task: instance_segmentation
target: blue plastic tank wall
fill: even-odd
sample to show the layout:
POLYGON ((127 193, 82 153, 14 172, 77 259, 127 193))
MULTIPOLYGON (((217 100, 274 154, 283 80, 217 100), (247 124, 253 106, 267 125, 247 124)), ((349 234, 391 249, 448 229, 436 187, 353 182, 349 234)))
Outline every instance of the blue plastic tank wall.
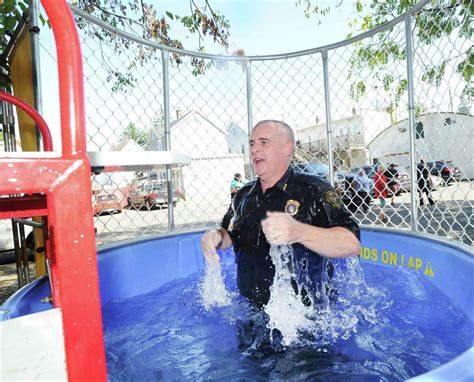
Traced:
MULTIPOLYGON (((201 232, 149 238, 101 248, 98 252, 98 261, 102 306, 114 299, 128 298, 153 291, 173 279, 185 277, 205 267, 200 245, 201 232)), ((472 280, 474 279, 474 257, 472 249, 465 245, 449 242, 429 236, 382 229, 363 228, 362 233, 362 242, 360 256, 362 264, 369 263, 385 267, 406 267, 427 277, 437 288, 459 306, 474 323, 474 297, 472 280)), ((0 321, 50 309, 52 304, 41 302, 52 294, 47 277, 43 277, 24 287, 7 300, 0 310, 0 321)), ((417 382, 428 380, 433 381, 442 381, 457 375, 462 380, 472 380, 472 362, 474 358, 474 347, 435 370, 412 379, 417 382)))
POLYGON ((406 267, 427 277, 437 288, 458 305, 469 318, 474 323, 474 250, 467 245, 451 242, 428 235, 384 229, 365 229, 361 230, 361 247, 360 258, 362 263, 370 263, 388 267, 406 267))
MULTIPOLYGON (((128 298, 153 291, 174 278, 185 277, 205 267, 200 245, 201 232, 196 232, 132 241, 99 249, 98 261, 102 306, 114 299, 128 298)), ((471 248, 465 245, 455 244, 429 236, 378 229, 363 229, 360 257, 363 264, 370 263, 387 267, 407 267, 421 273, 426 277, 463 310, 472 322, 474 322, 474 297, 472 280, 474 279, 474 257, 471 248)), ((40 278, 19 291, 5 303, 0 311, 0 321, 49 309, 51 305, 40 301, 50 296, 50 287, 46 278, 40 278)))
POLYGON ((102 306, 107 304, 111 299, 126 298, 150 292, 157 289, 162 285, 176 278, 182 278, 205 268, 205 264, 201 249, 200 241, 203 232, 193 233, 169 236, 129 242, 104 248, 99 251, 99 274, 102 306))

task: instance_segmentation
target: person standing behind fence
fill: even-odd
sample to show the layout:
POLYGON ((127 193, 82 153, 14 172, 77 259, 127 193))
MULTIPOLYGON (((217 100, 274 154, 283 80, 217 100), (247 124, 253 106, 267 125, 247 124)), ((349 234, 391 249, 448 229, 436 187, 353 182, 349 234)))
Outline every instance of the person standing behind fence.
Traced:
POLYGON ((380 200, 380 212, 378 217, 380 221, 385 222, 389 221, 385 215, 384 209, 386 205, 386 199, 388 195, 388 188, 387 179, 385 173, 385 169, 381 164, 374 176, 375 197, 380 200))
POLYGON ((395 197, 398 190, 398 183, 396 179, 397 179, 399 175, 398 172, 395 167, 395 164, 391 163, 384 173, 387 179, 387 185, 391 195, 391 205, 395 205, 394 200, 395 197))
POLYGON ((358 173, 355 177, 355 186, 354 186, 358 199, 358 203, 362 208, 364 212, 368 212, 370 204, 370 182, 364 170, 361 168, 358 173))
POLYGON ((234 177, 230 184, 231 194, 231 199, 233 199, 233 198, 239 189, 240 190, 244 185, 244 183, 242 175, 240 173, 236 173, 235 172, 234 177))
POLYGON ((424 160, 422 158, 417 167, 417 178, 419 198, 420 202, 420 206, 424 206, 423 194, 425 193, 427 197, 428 201, 431 206, 435 204, 435 202, 432 197, 431 193, 432 185, 432 181, 430 171, 427 166, 424 160))

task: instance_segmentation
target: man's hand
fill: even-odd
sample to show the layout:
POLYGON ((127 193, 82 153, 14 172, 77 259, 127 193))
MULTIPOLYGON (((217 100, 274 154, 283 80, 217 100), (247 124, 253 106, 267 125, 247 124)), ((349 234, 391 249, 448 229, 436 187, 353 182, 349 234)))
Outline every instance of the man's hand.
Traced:
POLYGON ((202 251, 206 260, 210 264, 219 264, 220 259, 217 253, 216 249, 222 245, 223 237, 219 230, 210 230, 203 235, 201 239, 201 243, 202 251))
POLYGON ((300 223, 287 213, 283 212, 267 212, 267 218, 262 221, 262 228, 268 243, 272 245, 283 245, 292 244, 298 242, 298 227, 300 223))

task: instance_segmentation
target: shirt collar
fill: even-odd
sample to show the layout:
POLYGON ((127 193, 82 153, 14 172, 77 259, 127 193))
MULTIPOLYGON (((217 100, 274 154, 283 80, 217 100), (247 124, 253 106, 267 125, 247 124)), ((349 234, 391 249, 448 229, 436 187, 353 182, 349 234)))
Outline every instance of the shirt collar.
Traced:
MULTIPOLYGON (((293 176, 293 169, 290 165, 280 180, 273 186, 270 188, 277 188, 289 195, 291 184, 290 182, 293 176)), ((257 179, 257 180, 252 187, 249 194, 253 194, 258 192, 261 188, 260 179, 257 179)))

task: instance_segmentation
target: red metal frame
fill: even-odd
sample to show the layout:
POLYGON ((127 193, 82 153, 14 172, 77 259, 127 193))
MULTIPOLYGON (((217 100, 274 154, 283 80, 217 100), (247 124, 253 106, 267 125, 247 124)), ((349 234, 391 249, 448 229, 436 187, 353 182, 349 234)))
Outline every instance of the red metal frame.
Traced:
MULTIPOLYGON (((72 14, 64 0, 42 0, 43 6, 51 23, 56 42, 59 74, 62 149, 60 158, 50 154, 24 153, 20 156, 12 152, 0 157, 0 195, 45 193, 46 197, 46 206, 48 219, 49 239, 47 245, 50 250, 48 256, 51 269, 54 305, 61 309, 65 344, 66 362, 68 379, 72 381, 87 381, 106 380, 106 370, 95 239, 94 233, 89 159, 86 152, 86 140, 84 120, 84 99, 82 79, 82 60, 78 36, 72 14)), ((16 216, 24 213, 20 207, 11 205, 10 216, 16 216)))
POLYGON ((0 92, 0 100, 6 101, 18 107, 27 113, 34 121, 42 134, 43 140, 44 151, 53 151, 53 144, 51 134, 49 129, 46 123, 40 114, 32 107, 27 103, 7 93, 0 92))

